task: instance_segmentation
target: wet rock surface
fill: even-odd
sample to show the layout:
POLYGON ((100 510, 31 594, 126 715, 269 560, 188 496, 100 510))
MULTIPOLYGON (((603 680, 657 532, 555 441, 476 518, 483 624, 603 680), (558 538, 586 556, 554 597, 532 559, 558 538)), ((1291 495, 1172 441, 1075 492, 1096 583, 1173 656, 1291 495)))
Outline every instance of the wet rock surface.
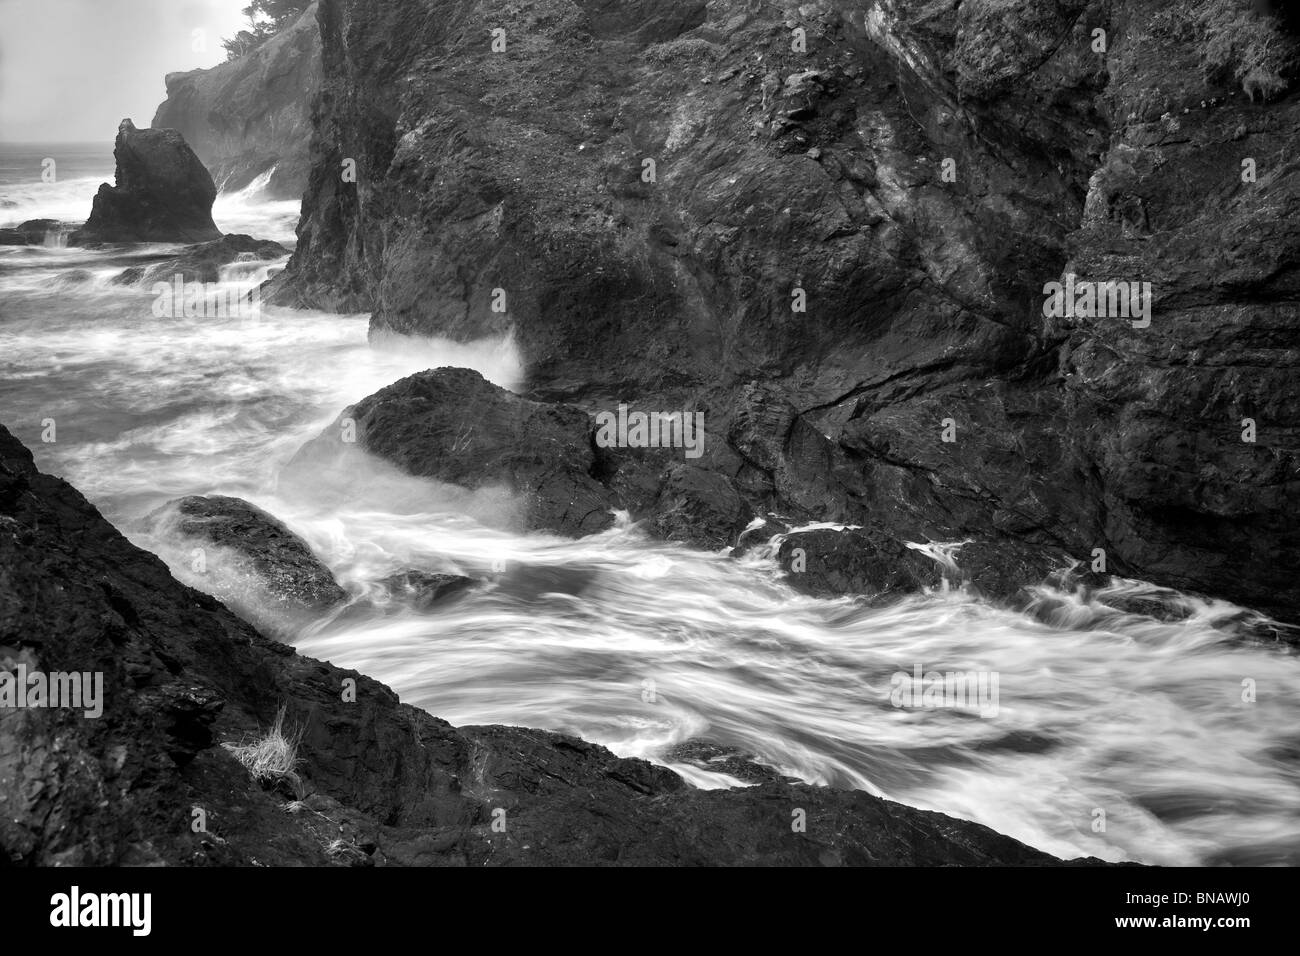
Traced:
POLYGON ((485 380, 479 373, 466 369, 443 368, 406 377, 345 410, 338 421, 300 451, 291 467, 318 459, 325 460, 355 432, 355 443, 413 475, 470 488, 499 486, 524 500, 524 520, 526 528, 575 535, 603 530, 613 524, 609 491, 591 475, 596 462, 589 416, 573 406, 531 402, 485 380))
POLYGON ((0 657, 46 670, 103 674, 103 713, 97 720, 60 708, 0 709, 0 852, 10 864, 261 865, 504 865, 533 864, 1044 865, 1060 862, 988 828, 852 792, 772 781, 741 790, 696 791, 670 771, 565 735, 499 726, 457 728, 400 702, 390 690, 365 676, 300 656, 237 618, 215 599, 177 583, 160 560, 128 543, 71 485, 37 471, 27 450, 0 427, 0 657), (301 799, 289 801, 272 785, 256 784, 224 743, 240 743, 265 732, 282 708, 287 726, 297 734, 301 799), (806 813, 806 832, 793 832, 790 819, 797 808, 806 813), (196 807, 204 812, 206 832, 191 829, 196 807))
MULTIPOLYGON (((994 541, 908 542, 896 540, 874 529, 851 528, 800 530, 783 535, 775 556, 795 589, 823 598, 857 593, 882 601, 913 593, 943 589, 963 589, 999 603, 1022 607, 1031 599, 1028 587, 1039 583, 1072 586, 1078 582, 1073 563, 1062 551, 1026 545, 1013 539, 994 541)), ((1093 575, 1097 582, 1109 581, 1109 575, 1093 575)))
POLYGON ((380 582, 390 594, 418 609, 427 609, 463 593, 473 587, 476 581, 463 575, 407 570, 387 576, 380 582))
POLYGON ((274 241, 257 239, 243 234, 225 235, 219 239, 189 247, 176 257, 150 267, 142 273, 139 280, 147 284, 162 281, 171 281, 179 274, 185 282, 216 283, 221 277, 221 267, 239 262, 257 263, 276 260, 288 254, 289 250, 274 241))
POLYGON ((840 531, 827 529, 792 533, 784 538, 777 552, 777 558, 793 587, 808 594, 825 597, 856 593, 881 598, 902 595, 937 586, 943 581, 943 574, 935 562, 900 543, 886 542, 852 529, 840 531))
POLYGON ((146 242, 204 242, 221 238, 210 213, 218 191, 209 173, 178 131, 169 129, 137 129, 129 118, 119 125, 114 152, 116 164, 115 185, 102 184, 94 199, 91 214, 84 227, 71 235, 70 244, 146 242))
POLYGON ((148 520, 156 533, 179 536, 188 543, 212 545, 214 549, 210 556, 205 553, 204 564, 221 562, 223 552, 235 555, 258 577, 274 599, 288 606, 304 610, 323 610, 347 600, 347 594, 324 564, 314 555, 305 541, 272 515, 242 499, 225 496, 188 496, 169 503, 151 515, 148 520))
POLYGON ((41 245, 45 243, 47 234, 53 231, 57 231, 61 228, 61 224, 58 220, 48 219, 36 219, 26 221, 13 228, 0 229, 0 245, 41 245))
MULTIPOLYGON (((1201 51, 1154 6, 1137 1, 964 2, 957 13, 920 0, 862 3, 820 0, 790 12, 733 0, 679 6, 543 0, 527 25, 503 2, 448 2, 434 18, 418 3, 321 2, 325 84, 297 253, 272 288, 279 301, 372 314, 372 329, 471 338, 513 329, 529 370, 526 394, 595 411, 617 402, 703 410, 715 447, 702 461, 760 514, 874 526, 893 540, 1012 543, 1086 559, 1099 547, 1113 572, 1231 599, 1289 620, 1300 619, 1300 521, 1289 504, 1300 490, 1300 342, 1294 226, 1300 179, 1280 158, 1295 153, 1300 103, 1293 95, 1265 101, 1201 69, 1201 51), (1044 285, 1064 276, 1151 284, 1152 321, 1046 316, 1044 285), (504 56, 473 39, 485 15, 517 39, 504 56), (339 180, 342 158, 357 159, 358 183, 339 180), (807 52, 792 50, 791 23, 807 31, 807 52), (1095 29, 1109 37, 1105 56, 1092 50, 1095 29), (1257 163, 1257 180, 1242 181, 1244 159, 1257 163), (508 311, 494 311, 495 289, 508 293, 508 311)), ((641 491, 657 500, 663 481, 658 471, 641 491)))

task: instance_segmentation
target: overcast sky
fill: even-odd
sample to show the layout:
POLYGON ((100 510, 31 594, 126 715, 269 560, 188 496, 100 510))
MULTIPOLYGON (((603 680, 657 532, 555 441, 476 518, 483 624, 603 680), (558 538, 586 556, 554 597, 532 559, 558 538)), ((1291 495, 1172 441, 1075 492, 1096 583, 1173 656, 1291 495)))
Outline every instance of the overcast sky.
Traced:
POLYGON ((240 11, 249 0, 0 0, 0 141, 55 142, 80 141, 112 142, 121 118, 130 117, 138 127, 147 127, 165 94, 164 76, 169 72, 212 66, 226 59, 219 40, 233 34, 244 23, 240 11))

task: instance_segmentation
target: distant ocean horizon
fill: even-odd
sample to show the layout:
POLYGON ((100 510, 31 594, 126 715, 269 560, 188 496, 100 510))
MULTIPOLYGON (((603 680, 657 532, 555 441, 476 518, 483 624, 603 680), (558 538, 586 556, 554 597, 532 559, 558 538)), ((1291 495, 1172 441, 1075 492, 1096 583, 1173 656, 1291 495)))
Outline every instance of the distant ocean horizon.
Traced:
POLYGON ((30 219, 49 218, 69 222, 83 222, 89 215, 94 195, 101 183, 114 181, 113 141, 103 142, 0 142, 0 228, 15 226, 30 219), (44 175, 47 168, 51 170, 51 176, 44 175))

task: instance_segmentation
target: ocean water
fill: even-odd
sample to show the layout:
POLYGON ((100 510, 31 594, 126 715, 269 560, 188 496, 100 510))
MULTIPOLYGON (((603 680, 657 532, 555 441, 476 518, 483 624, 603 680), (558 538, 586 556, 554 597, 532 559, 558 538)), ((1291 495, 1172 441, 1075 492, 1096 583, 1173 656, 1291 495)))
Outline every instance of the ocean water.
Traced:
MULTIPOLYGON (((607 532, 576 541, 511 531, 509 496, 473 493, 414 479, 359 453, 336 470, 302 473, 285 465, 346 406, 404 375, 443 364, 470 367, 508 388, 524 374, 509 337, 461 345, 430 338, 367 343, 367 318, 267 308, 257 318, 156 318, 149 291, 110 283, 123 267, 166 246, 91 252, 55 243, 42 248, 0 247, 0 420, 33 450, 41 467, 70 480, 139 544, 162 555, 177 576, 278 627, 302 652, 374 675, 410 702, 455 723, 508 723, 564 731, 673 767, 702 787, 739 785, 727 773, 675 759, 674 746, 695 740, 739 752, 804 781, 862 790, 974 820, 1059 855, 1172 864, 1300 864, 1300 660, 1290 649, 1241 639, 1241 608, 1128 583, 1120 590, 1154 594, 1190 614, 1168 624, 1046 588, 1030 614, 998 609, 957 590, 923 594, 884 608, 800 596, 783 582, 771 554, 777 540, 740 560, 651 541, 624 516, 607 532), (167 501, 183 494, 237 494, 277 515, 307 540, 353 596, 347 606, 313 621, 277 621, 257 585, 215 557, 198 573, 186 543, 152 536, 140 519, 167 501), (996 706, 895 706, 900 678, 917 670, 996 675, 996 706), (460 599, 424 611, 384 591, 377 581, 402 569, 467 573, 485 582, 460 599)), ((111 174, 111 148, 0 147, 0 225, 43 216, 73 222, 86 217, 95 188, 111 174), (58 182, 40 183, 40 158, 58 161, 58 182)), ((263 203, 254 187, 219 199, 215 217, 222 229, 292 242, 296 203, 263 203)), ((264 277, 284 261, 228 269, 231 284, 264 277)))
MULTIPOLYGON (((113 143, 54 143, 50 144, 0 143, 0 228, 12 227, 31 219, 52 219, 79 225, 89 217, 95 193, 102 183, 114 183, 113 143)), ((242 191, 220 195, 214 207, 214 220, 224 233, 242 232, 292 245, 299 209, 298 201, 262 201, 261 192, 270 181, 270 169, 242 191)))

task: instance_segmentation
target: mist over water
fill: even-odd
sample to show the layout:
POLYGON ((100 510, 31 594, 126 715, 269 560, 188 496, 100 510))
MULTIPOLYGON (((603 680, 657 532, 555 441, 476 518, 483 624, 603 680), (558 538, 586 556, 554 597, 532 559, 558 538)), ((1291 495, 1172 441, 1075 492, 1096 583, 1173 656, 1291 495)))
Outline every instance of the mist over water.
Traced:
MULTIPOLYGON (((161 553, 181 579, 258 613, 260 597, 248 581, 192 571, 180 543, 150 538, 139 519, 184 494, 236 494, 274 514, 303 536, 353 596, 350 605, 287 634, 302 652, 371 674, 412 703, 456 724, 505 722, 569 732, 633 755, 668 763, 699 786, 728 786, 740 781, 666 757, 675 743, 704 739, 807 781, 862 790, 978 821, 1055 854, 1170 864, 1300 863, 1300 660, 1288 650, 1238 640, 1232 605, 1182 598, 1190 618, 1166 624, 1045 589, 1034 614, 999 610, 960 592, 918 596, 884 608, 801 596, 783 583, 768 547, 739 560, 650 541, 624 517, 609 531, 577 541, 511 531, 513 501, 498 488, 472 493, 411 478, 358 452, 332 471, 285 468, 296 452, 354 402, 407 374, 442 365, 467 366, 508 388, 523 377, 517 351, 508 339, 463 344, 417 338, 367 344, 367 318, 264 308, 259 319, 155 319, 149 291, 110 284, 122 268, 175 247, 92 252, 62 248, 0 247, 0 419, 33 450, 41 468, 69 479, 141 546, 161 553), (889 700, 893 675, 915 669, 998 673, 998 713, 894 707, 889 700), (404 569, 465 573, 482 581, 471 592, 423 611, 388 594, 378 579, 404 569), (45 418, 57 421, 57 443, 40 441, 45 418), (1256 682, 1258 701, 1241 700, 1246 678, 1256 682), (1094 832, 1095 810, 1105 811, 1105 832, 1094 832)), ((291 242, 297 203, 261 203, 253 189, 219 199, 216 218, 222 229, 291 242)), ((55 205, 0 208, 6 219, 61 218, 55 205)), ((230 280, 260 279, 282 262, 232 267, 230 280)))

